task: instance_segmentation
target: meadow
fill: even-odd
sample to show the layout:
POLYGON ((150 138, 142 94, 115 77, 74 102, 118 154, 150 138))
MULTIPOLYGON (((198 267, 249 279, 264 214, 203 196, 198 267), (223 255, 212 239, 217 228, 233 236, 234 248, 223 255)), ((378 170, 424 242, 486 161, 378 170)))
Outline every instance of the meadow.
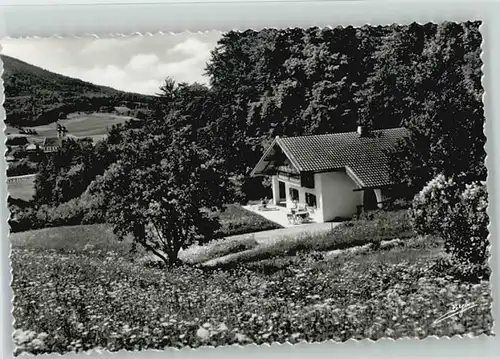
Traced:
POLYGON ((274 229, 282 228, 280 225, 244 208, 237 204, 228 204, 223 212, 219 213, 220 223, 221 225, 220 232, 226 236, 242 234, 274 229))
POLYGON ((27 201, 31 200, 35 193, 34 185, 35 177, 29 177, 18 181, 7 181, 7 189, 9 194, 12 198, 21 199, 27 201))
MULTIPOLYGON (((101 139, 106 136, 108 129, 117 124, 122 124, 131 119, 131 117, 107 113, 92 113, 88 114, 82 113, 76 113, 72 114, 69 114, 67 119, 58 120, 60 124, 67 127, 68 135, 72 135, 78 137, 92 137, 96 141, 101 139)), ((31 129, 36 131, 37 135, 26 135, 30 138, 36 139, 46 137, 57 137, 56 123, 31 127, 24 127, 27 129, 31 129)), ((7 124, 6 135, 19 135, 19 130, 8 125, 7 124)))
MULTIPOLYGON (((402 239, 402 244, 391 248, 375 247, 364 253, 349 251, 333 256, 331 250, 348 230, 355 237, 357 225, 355 221, 330 234, 331 246, 323 247, 313 245, 294 251, 276 252, 269 256, 256 256, 251 260, 225 269, 186 265, 169 269, 150 266, 140 260, 144 253, 128 254, 130 244, 116 241, 107 226, 66 227, 61 233, 59 228, 36 233, 19 233, 12 236, 13 249, 12 256, 17 353, 79 352, 95 348, 111 350, 173 347, 234 344, 336 340, 414 337, 423 338, 429 335, 490 334, 492 325, 490 284, 486 282, 474 283, 464 282, 439 271, 438 263, 444 256, 440 238, 415 236, 402 239), (457 305, 468 303, 477 305, 460 315, 435 323, 437 319, 457 305)), ((379 238, 389 236, 388 226, 379 238)), ((324 243, 328 240, 324 237, 315 243, 324 243)), ((363 219, 365 224, 378 218, 363 219)), ((219 255, 223 255, 223 249, 219 247, 219 255)))

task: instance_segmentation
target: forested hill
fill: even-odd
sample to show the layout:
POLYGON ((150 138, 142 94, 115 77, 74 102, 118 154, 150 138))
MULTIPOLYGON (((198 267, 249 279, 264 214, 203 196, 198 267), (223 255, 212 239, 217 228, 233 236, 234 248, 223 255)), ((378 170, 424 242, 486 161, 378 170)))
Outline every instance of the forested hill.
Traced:
POLYGON ((153 97, 140 94, 129 93, 98 85, 51 72, 9 56, 1 55, 4 69, 3 75, 6 100, 4 104, 7 114, 6 122, 12 125, 18 125, 27 126, 55 122, 59 113, 68 113, 78 111, 98 110, 104 106, 112 106, 125 105, 131 108, 142 107, 153 101, 153 97))
POLYGON ((420 159, 410 159, 399 167, 414 166, 412 170, 421 177, 419 185, 438 170, 451 173, 484 173, 484 147, 481 71, 481 35, 479 31, 480 22, 446 23, 437 25, 432 23, 403 25, 326 28, 293 28, 284 30, 268 29, 262 31, 228 32, 220 40, 206 69, 211 83, 211 90, 219 101, 218 128, 223 133, 212 137, 221 141, 219 146, 211 142, 211 148, 221 149, 221 156, 232 156, 229 161, 236 173, 248 174, 259 159, 266 144, 276 135, 287 136, 354 131, 359 122, 376 128, 407 127, 412 133, 414 146, 407 145, 408 155, 420 155, 420 159), (428 173, 421 169, 428 167, 428 173))

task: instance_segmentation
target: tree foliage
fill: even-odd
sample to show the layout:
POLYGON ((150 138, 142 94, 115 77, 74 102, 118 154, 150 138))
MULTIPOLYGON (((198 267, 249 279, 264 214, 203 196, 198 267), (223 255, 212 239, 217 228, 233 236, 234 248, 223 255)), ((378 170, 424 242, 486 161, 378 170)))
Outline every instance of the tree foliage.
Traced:
POLYGON ((218 227, 217 218, 210 215, 212 211, 221 210, 226 198, 227 183, 221 161, 213 158, 208 151, 192 140, 196 129, 177 113, 171 113, 162 121, 153 121, 138 131, 128 131, 117 161, 108 168, 89 188, 89 193, 105 198, 105 214, 108 221, 114 225, 115 232, 121 239, 132 233, 135 241, 170 265, 175 264, 179 250, 197 241, 210 241, 218 227))
POLYGON ((219 153, 227 159, 230 171, 241 176, 246 176, 262 154, 263 144, 276 135, 287 136, 348 131, 354 131, 358 123, 375 128, 406 126, 412 135, 403 141, 391 157, 392 176, 418 190, 441 170, 447 175, 463 174, 468 180, 485 179, 482 93, 479 22, 458 23, 396 25, 381 27, 318 29, 319 28, 228 32, 219 42, 206 69, 220 110, 216 125, 219 153))
POLYGON ((35 180, 35 195, 34 202, 38 205, 58 205, 80 196, 86 190, 87 186, 116 159, 106 142, 99 143, 94 147, 91 141, 85 140, 75 140, 68 138, 63 141, 60 149, 54 153, 43 157, 42 161, 38 167, 39 170, 35 180))
MULTIPOLYGON (((466 24, 446 23, 437 27, 434 36, 424 44, 418 62, 415 62, 415 72, 413 76, 408 74, 411 84, 406 93, 412 95, 411 100, 402 106, 409 109, 409 114, 403 117, 403 124, 411 131, 411 136, 400 144, 396 150, 392 159, 393 176, 401 178, 403 182, 417 189, 421 188, 427 181, 441 173, 447 176, 459 176, 466 182, 486 179, 485 154, 484 116, 482 100, 480 48, 481 39, 478 29, 479 23, 466 24)), ((383 56, 380 61, 386 61, 383 56)))

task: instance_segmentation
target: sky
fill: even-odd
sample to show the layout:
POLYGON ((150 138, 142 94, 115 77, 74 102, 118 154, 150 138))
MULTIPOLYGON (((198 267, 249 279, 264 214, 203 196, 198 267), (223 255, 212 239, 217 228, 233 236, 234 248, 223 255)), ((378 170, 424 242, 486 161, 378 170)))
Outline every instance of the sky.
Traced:
POLYGON ((203 33, 159 34, 148 36, 133 35, 125 37, 96 38, 92 37, 76 38, 57 38, 1 39, 2 53, 51 71, 97 84, 108 86, 121 90, 145 94, 155 94, 166 77, 172 77, 178 82, 193 82, 208 83, 208 78, 203 75, 205 66, 210 57, 210 52, 216 45, 221 36, 220 32, 214 31, 203 33))

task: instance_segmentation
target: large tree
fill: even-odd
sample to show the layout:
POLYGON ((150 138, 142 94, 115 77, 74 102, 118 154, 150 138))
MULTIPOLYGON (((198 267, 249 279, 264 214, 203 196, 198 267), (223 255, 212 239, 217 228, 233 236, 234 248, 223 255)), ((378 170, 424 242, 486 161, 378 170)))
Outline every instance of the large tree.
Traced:
POLYGON ((220 210, 226 201, 228 186, 221 161, 214 158, 211 153, 192 140, 195 129, 178 112, 172 112, 164 119, 153 120, 138 131, 129 131, 125 136, 118 161, 113 165, 91 185, 88 192, 105 199, 104 204, 107 221, 114 225, 115 233, 121 238, 131 234, 135 241, 169 265, 177 264, 179 250, 197 241, 202 242, 211 240, 218 227, 217 217, 212 216, 213 211, 220 210))

